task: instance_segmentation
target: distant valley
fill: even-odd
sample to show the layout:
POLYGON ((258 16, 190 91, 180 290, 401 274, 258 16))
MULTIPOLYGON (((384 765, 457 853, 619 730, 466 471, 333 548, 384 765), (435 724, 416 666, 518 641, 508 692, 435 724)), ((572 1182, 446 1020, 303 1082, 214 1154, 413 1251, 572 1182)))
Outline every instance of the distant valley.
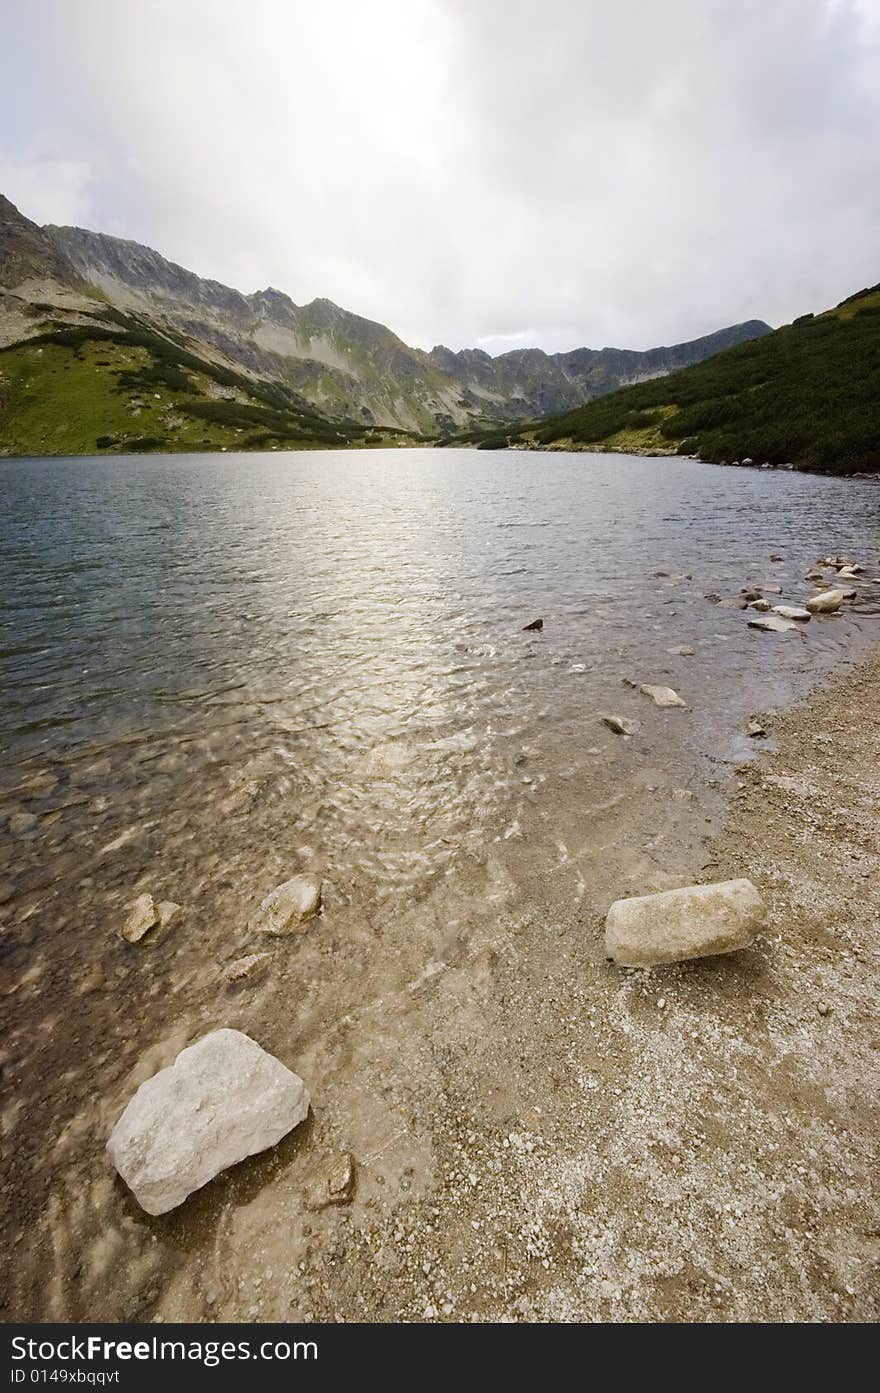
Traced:
POLYGON ((301 307, 272 287, 249 295, 191 273, 143 245, 77 228, 37 226, 0 195, 0 450, 7 454, 84 453, 141 450, 250 449, 453 440, 515 421, 531 421, 576 409, 625 385, 653 380, 772 331, 760 320, 732 326, 691 342, 643 351, 583 348, 557 355, 527 348, 492 357, 480 349, 412 349, 389 329, 319 298, 301 307))

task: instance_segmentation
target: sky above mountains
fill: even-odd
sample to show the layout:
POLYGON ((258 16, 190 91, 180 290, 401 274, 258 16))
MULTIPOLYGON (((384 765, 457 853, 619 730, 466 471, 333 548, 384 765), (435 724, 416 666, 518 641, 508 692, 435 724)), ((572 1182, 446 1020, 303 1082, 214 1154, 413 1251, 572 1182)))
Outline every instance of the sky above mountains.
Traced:
POLYGON ((558 350, 610 344, 636 348, 683 341, 750 317, 781 323, 880 279, 880 0, 415 0, 99 0, 5 1, 0 56, 0 187, 31 219, 81 225, 146 243, 189 268, 248 292, 272 284, 302 303, 320 295, 390 326, 411 344, 558 350))

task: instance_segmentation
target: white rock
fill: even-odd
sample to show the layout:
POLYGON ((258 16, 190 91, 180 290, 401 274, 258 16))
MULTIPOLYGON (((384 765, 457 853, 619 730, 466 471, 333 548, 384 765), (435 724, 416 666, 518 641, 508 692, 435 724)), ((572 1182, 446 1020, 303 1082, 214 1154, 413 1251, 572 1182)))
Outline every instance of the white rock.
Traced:
POLYGON ((806 601, 806 608, 813 614, 834 613, 839 609, 844 599, 843 591, 836 589, 822 591, 806 601))
POLYGON ((748 620, 749 627, 771 632, 785 632, 798 630, 799 625, 793 621, 769 613, 768 615, 748 620))
POLYGON ((614 902, 607 913, 605 937, 607 955, 621 965, 637 967, 651 966, 735 951, 749 946, 764 922, 764 906, 756 887, 747 878, 708 885, 699 885, 614 902))
POLYGON ((672 688, 647 684, 642 684, 639 689, 641 693, 651 698, 656 706, 664 708, 686 708, 686 703, 672 688))
POLYGON ((762 597, 754 601, 750 602, 749 607, 760 612, 768 612, 770 609, 770 602, 762 597))
POLYGON ((773 612, 787 619, 802 622, 810 621, 811 616, 810 611, 802 607, 783 605, 774 605, 773 612))
POLYGON ((139 1086, 113 1130, 106 1146, 114 1165, 142 1208, 151 1215, 170 1211, 223 1170, 274 1145, 308 1115, 309 1094, 302 1080, 245 1034, 233 1029, 218 1029, 182 1051, 172 1064, 139 1086))
POLYGON ((668 653, 674 656, 694 656, 696 652, 695 646, 688 644, 677 645, 666 650, 668 653))
POLYGON ((310 875, 298 875, 278 886, 262 902, 249 924, 250 931, 278 936, 291 932, 303 922, 317 914, 321 907, 322 882, 318 877, 310 875))
POLYGON ((130 906, 128 916, 118 931, 120 937, 132 944, 139 942, 148 931, 160 923, 160 917, 151 895, 146 893, 139 896, 130 906))

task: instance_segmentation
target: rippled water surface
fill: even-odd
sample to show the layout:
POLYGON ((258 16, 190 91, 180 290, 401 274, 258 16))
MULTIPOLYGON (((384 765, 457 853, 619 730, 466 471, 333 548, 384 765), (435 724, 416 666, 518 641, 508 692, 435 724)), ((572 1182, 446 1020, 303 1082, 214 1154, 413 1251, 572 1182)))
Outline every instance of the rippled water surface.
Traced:
POLYGON ((541 744, 544 779, 598 738, 595 711, 609 705, 654 718, 620 681, 668 681, 692 705, 687 745, 710 753, 732 737, 722 714, 801 689, 837 653, 852 655, 871 626, 873 586, 851 615, 788 636, 754 634, 740 611, 707 602, 707 591, 734 597, 745 582, 781 582, 788 602, 804 599, 806 566, 827 550, 849 550, 876 570, 880 492, 871 484, 611 456, 380 450, 376 452, 11 462, 2 471, 2 776, 16 844, 7 866, 10 894, 26 867, 50 874, 115 840, 165 837, 170 845, 206 826, 225 844, 296 830, 349 890, 365 877, 381 889, 405 887, 450 860, 470 839, 513 816, 524 773, 511 776, 510 758, 524 741, 541 744), (700 646, 691 660, 667 652, 682 642, 700 646), (544 618, 543 634, 521 632, 536 617, 544 618))

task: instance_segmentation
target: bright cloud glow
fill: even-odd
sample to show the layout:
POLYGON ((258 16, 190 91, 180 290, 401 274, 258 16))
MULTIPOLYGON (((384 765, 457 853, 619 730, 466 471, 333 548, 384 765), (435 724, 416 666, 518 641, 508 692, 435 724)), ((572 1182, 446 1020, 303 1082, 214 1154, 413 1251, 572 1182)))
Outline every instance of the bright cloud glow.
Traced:
POLYGON ((880 1, 723 0, 420 0, 249 0, 45 0, 6 9, 0 71, 0 188, 35 220, 75 222, 148 243, 176 261, 247 291, 272 283, 302 302, 320 295, 388 324, 412 343, 504 347, 647 346, 689 338, 750 316, 781 322, 880 279, 880 1))

